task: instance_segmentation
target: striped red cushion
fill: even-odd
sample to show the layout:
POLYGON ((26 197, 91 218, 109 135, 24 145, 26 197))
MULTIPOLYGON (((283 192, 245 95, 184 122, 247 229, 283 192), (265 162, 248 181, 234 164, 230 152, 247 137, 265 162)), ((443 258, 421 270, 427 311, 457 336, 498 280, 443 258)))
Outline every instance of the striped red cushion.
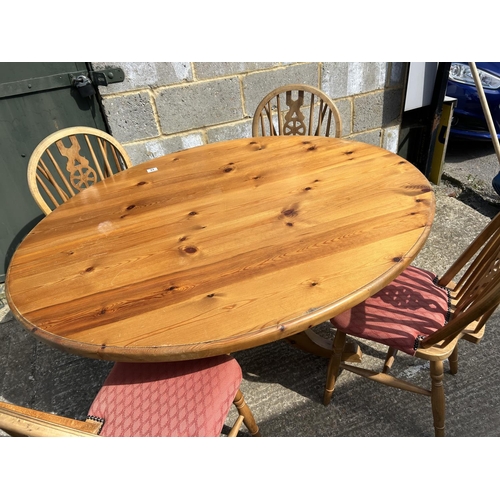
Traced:
POLYGON ((448 321, 449 307, 449 291, 435 284, 436 277, 433 273, 414 267, 410 266, 397 278, 383 289, 362 303, 332 319, 332 324, 340 330, 350 335, 378 342, 405 352, 413 356, 420 340, 426 337, 444 325, 448 321))

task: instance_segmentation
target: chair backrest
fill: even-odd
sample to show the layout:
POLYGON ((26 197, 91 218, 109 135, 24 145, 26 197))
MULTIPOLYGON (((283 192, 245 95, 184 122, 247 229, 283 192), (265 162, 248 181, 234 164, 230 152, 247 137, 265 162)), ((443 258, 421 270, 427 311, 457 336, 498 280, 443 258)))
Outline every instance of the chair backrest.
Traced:
POLYGON ((280 87, 267 94, 257 108, 253 118, 252 131, 253 136, 299 135, 324 136, 340 137, 342 124, 340 115, 333 101, 323 91, 308 85, 294 84, 280 87))
POLYGON ((448 287, 452 290, 451 295, 451 302, 450 321, 442 328, 427 338, 421 345, 427 346, 446 339, 452 339, 461 333, 461 331, 469 325, 474 324, 469 333, 479 332, 500 303, 500 212, 474 240, 437 283, 448 287))
POLYGON ((41 141, 32 154, 28 166, 28 184, 32 195, 38 205, 45 214, 49 213, 55 208, 82 190, 100 181, 132 166, 130 159, 124 148, 117 140, 107 133, 97 129, 86 127, 72 127, 57 131, 41 141))

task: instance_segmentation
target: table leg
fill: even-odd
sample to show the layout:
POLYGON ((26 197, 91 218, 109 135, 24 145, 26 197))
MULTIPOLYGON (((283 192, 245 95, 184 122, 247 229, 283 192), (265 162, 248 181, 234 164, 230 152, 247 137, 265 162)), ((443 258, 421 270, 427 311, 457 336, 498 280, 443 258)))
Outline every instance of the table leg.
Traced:
MULTIPOLYGON (((332 353, 332 349, 333 341, 322 337, 309 328, 309 329, 289 337, 286 340, 295 347, 310 353, 323 357, 330 358, 332 353)), ((360 347, 354 341, 348 340, 346 343, 344 351, 342 355, 342 361, 346 362, 357 363, 361 362, 362 354, 360 347)))

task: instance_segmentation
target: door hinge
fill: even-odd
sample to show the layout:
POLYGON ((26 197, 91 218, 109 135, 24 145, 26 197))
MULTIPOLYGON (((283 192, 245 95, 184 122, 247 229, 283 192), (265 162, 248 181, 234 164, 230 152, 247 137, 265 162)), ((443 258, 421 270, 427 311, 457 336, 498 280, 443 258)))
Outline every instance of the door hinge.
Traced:
POLYGON ((80 76, 86 76, 91 80, 94 86, 106 86, 110 84, 123 82, 125 77, 123 70, 118 67, 106 67, 98 71, 78 71, 47 76, 0 84, 0 99, 3 98, 62 88, 71 87, 74 85, 74 81, 80 76))

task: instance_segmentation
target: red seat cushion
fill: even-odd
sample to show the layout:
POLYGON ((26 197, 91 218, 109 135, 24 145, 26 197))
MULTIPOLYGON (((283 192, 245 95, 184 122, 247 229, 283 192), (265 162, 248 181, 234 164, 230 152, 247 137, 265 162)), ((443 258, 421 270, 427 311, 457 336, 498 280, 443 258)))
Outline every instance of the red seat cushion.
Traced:
POLYGON ((89 410, 89 417, 105 420, 100 436, 219 436, 232 403, 241 383, 242 375, 241 369, 236 360, 229 356, 219 356, 210 358, 177 362, 147 363, 130 363, 120 362, 115 364, 89 410))
POLYGON ((336 328, 350 335, 378 342, 413 355, 418 347, 419 340, 426 337, 441 327, 448 321, 449 311, 449 291, 435 284, 436 277, 433 273, 414 267, 410 266, 397 278, 382 290, 355 307, 335 317, 331 321, 336 328))

